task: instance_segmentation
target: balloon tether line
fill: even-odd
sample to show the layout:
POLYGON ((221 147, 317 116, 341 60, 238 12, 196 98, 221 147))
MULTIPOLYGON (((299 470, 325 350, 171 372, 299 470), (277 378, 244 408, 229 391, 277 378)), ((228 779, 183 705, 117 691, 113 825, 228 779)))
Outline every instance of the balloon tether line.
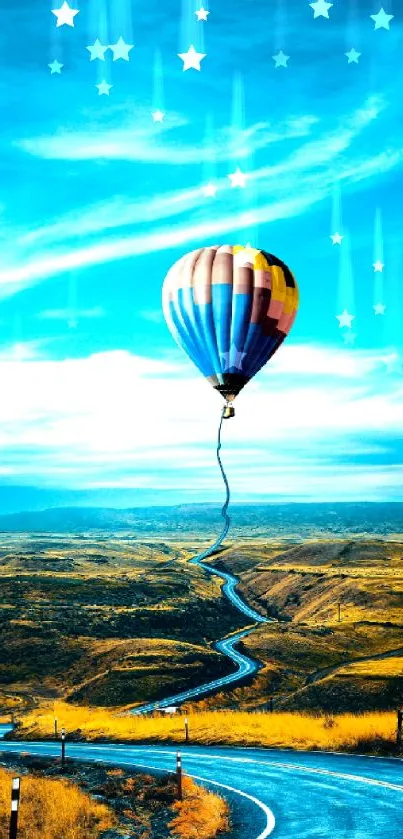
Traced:
POLYGON ((190 561, 194 562, 198 562, 212 555, 221 545, 227 535, 230 527, 231 521, 230 517, 227 512, 230 501, 230 489, 227 477, 220 457, 221 441, 221 432, 223 420, 226 416, 226 407, 224 407, 220 419, 218 430, 218 434, 216 454, 218 463, 226 490, 226 498, 221 510, 221 514, 224 519, 224 523, 222 531, 215 543, 200 554, 195 557, 190 561))

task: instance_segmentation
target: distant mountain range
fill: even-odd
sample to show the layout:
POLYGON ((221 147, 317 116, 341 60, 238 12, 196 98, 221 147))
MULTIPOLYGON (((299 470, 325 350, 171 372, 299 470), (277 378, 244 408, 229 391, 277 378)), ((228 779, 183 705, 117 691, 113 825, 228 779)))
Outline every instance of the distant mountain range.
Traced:
MULTIPOLYGON (((66 533, 115 532, 136 537, 149 535, 210 538, 222 528, 221 506, 213 504, 187 504, 189 505, 141 507, 118 509, 106 507, 85 507, 81 506, 59 507, 0 515, 0 532, 66 533)), ((403 502, 376 502, 348 503, 338 502, 334 503, 233 503, 230 509, 232 524, 229 536, 301 538, 328 534, 341 535, 358 533, 384 535, 403 534, 403 502)))

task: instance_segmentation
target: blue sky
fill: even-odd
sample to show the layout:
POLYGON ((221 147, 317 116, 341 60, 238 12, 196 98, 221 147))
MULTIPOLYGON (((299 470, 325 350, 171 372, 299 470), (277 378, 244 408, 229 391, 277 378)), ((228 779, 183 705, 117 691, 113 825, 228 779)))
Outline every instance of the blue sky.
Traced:
POLYGON ((169 267, 185 252, 209 243, 252 244, 274 253, 288 264, 299 282, 301 308, 290 336, 274 359, 238 397, 236 419, 225 425, 225 457, 235 499, 402 500, 402 316, 403 64, 403 13, 396 0, 385 0, 384 9, 392 18, 388 29, 376 28, 372 17, 382 9, 379 0, 334 0, 328 17, 316 16, 306 0, 254 0, 203 4, 208 20, 197 21, 198 0, 155 2, 84 0, 69 4, 78 11, 73 26, 56 24, 61 0, 24 0, 1 10, 4 39, 0 60, 1 154, 0 388, 0 484, 86 490, 131 490, 160 502, 220 499, 222 490, 214 459, 215 432, 221 401, 172 341, 161 312, 161 286, 169 267), (127 62, 106 51, 104 60, 90 60, 89 44, 115 45, 120 37, 133 46, 127 62), (179 56, 192 45, 204 55, 199 70, 185 70, 179 56), (238 165, 247 176, 245 189, 232 188, 228 176, 238 165), (337 317, 344 309, 354 317, 351 328, 339 326, 337 317), (276 67, 273 58, 281 49, 289 58, 286 67, 276 67), (208 181, 218 186, 214 198, 203 194, 208 181), (360 55, 356 64, 344 54, 354 48, 360 55), (108 95, 100 95, 97 84, 112 84, 108 95), (384 315, 375 315, 373 304, 385 305, 384 315), (50 73, 54 60, 63 65, 60 73, 50 73), (151 116, 158 109, 165 114, 161 123, 151 116), (331 242, 336 231, 344 237, 340 245, 331 242))

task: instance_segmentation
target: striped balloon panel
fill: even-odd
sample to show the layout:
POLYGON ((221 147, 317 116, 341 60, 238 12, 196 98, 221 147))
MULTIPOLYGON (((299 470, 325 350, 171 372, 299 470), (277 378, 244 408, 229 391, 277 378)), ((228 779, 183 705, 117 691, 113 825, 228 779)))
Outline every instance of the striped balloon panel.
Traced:
POLYGON ((236 384, 236 393, 265 364, 287 335, 295 318, 298 305, 298 294, 295 279, 285 264, 269 253, 239 246, 224 245, 198 249, 179 259, 166 275, 163 288, 163 304, 166 321, 173 335, 195 364, 214 386, 223 391, 231 381, 236 384))

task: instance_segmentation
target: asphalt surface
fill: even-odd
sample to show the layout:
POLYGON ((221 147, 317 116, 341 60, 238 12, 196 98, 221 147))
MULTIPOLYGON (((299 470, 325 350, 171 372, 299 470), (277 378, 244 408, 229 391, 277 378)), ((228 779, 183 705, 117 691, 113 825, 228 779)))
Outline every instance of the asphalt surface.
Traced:
MULTIPOLYGON (((242 630, 229 638, 222 639, 214 644, 215 649, 228 657, 234 664, 236 668, 234 672, 186 691, 171 695, 163 700, 138 706, 130 712, 134 715, 180 705, 184 702, 201 697, 216 690, 220 690, 239 681, 257 672, 261 667, 260 663, 240 652, 233 647, 256 627, 252 627, 242 630)), ((218 577, 224 581, 222 591, 225 597, 247 618, 255 624, 269 622, 266 618, 262 616, 244 602, 235 589, 239 581, 236 577, 227 572, 213 568, 196 557, 190 561, 200 566, 208 573, 218 577)))
MULTIPOLYGON (((232 815, 232 839, 265 839, 273 833, 276 839, 377 839, 403 839, 403 760, 385 759, 324 753, 221 747, 186 746, 182 750, 183 770, 230 800, 232 815)), ((67 742, 67 757, 89 761, 96 760, 129 767, 135 770, 175 771, 176 749, 170 746, 139 746, 74 743, 67 742)), ((0 743, 0 752, 23 752, 44 755, 60 755, 59 743, 4 742, 0 743)))

